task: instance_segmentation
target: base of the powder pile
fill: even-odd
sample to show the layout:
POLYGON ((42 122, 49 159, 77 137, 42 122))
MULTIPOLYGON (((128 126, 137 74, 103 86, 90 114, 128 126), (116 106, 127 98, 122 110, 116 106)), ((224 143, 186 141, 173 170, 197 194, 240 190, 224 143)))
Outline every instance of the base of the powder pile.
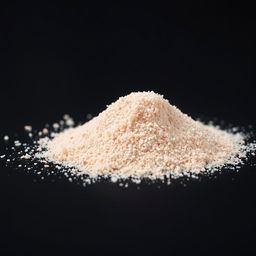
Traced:
POLYGON ((112 181, 131 178, 139 182, 143 177, 150 180, 161 179, 175 179, 183 176, 192 175, 196 176, 201 173, 219 168, 227 164, 234 165, 241 163, 242 159, 246 157, 246 152, 253 150, 246 142, 246 136, 233 128, 229 131, 224 130, 212 124, 205 124, 190 117, 182 112, 159 94, 152 92, 136 92, 120 98, 109 106, 105 110, 88 122, 74 128, 68 129, 58 133, 51 139, 42 139, 38 141, 40 151, 37 156, 65 167, 74 167, 81 173, 86 174, 93 178, 104 176, 110 176, 112 181))
MULTIPOLYGON (((45 180, 49 179, 54 182, 54 180, 65 179, 70 182, 85 186, 100 182, 101 183, 107 183, 109 182, 118 184, 118 186, 125 188, 132 184, 149 184, 159 185, 164 184, 169 185, 177 182, 185 186, 192 180, 200 180, 206 177, 211 179, 224 173, 234 173, 240 170, 244 166, 250 166, 255 165, 255 137, 252 127, 242 128, 234 128, 230 125, 222 124, 222 129, 226 128, 227 132, 232 132, 239 133, 245 139, 245 143, 243 146, 243 152, 245 153, 245 157, 241 158, 237 157, 236 161, 232 160, 232 163, 226 163, 220 166, 205 166, 205 169, 197 173, 188 170, 183 172, 178 175, 174 175, 172 171, 167 172, 162 175, 157 177, 152 175, 147 177, 126 176, 116 173, 100 175, 91 175, 90 172, 86 173, 82 173, 79 169, 74 166, 65 164, 58 164, 50 162, 43 157, 43 152, 41 147, 38 147, 37 143, 33 143, 34 141, 38 141, 43 138, 49 138, 53 137, 57 130, 48 128, 50 133, 46 134, 42 134, 37 131, 33 131, 33 136, 22 137, 24 143, 17 143, 17 140, 11 140, 5 141, 6 149, 7 151, 1 156, 0 160, 4 161, 6 165, 21 171, 24 172, 24 170, 29 174, 34 176, 34 180, 45 180)), ((58 131, 63 131, 69 127, 60 126, 58 131)))
POLYGON ((171 184, 173 180, 182 179, 197 179, 203 176, 211 176, 226 169, 231 170, 237 170, 247 162, 250 157, 254 157, 256 148, 255 137, 251 128, 242 129, 223 124, 219 126, 210 122, 206 124, 201 121, 195 121, 172 105, 160 95, 151 92, 133 93, 116 101, 98 116, 83 124, 75 127, 73 119, 66 114, 61 121, 50 126, 46 125, 42 130, 38 131, 27 125, 24 128, 28 139, 24 143, 19 139, 10 139, 4 136, 4 143, 9 146, 11 153, 6 153, 0 157, 7 163, 17 163, 18 167, 42 175, 49 175, 62 174, 70 181, 76 181, 84 185, 99 182, 111 182, 126 187, 127 182, 138 184, 145 182, 149 184, 158 182, 167 184, 171 184))

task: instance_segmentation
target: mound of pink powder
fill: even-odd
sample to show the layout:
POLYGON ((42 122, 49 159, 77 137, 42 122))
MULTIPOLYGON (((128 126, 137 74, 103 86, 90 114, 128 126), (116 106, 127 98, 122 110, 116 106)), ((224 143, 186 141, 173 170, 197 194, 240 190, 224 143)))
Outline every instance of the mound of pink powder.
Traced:
POLYGON ((147 177, 152 179, 161 178, 165 176, 178 177, 186 173, 196 174, 215 167, 222 166, 227 163, 236 164, 240 158, 245 156, 243 144, 243 136, 239 134, 232 134, 210 125, 205 125, 183 113, 160 95, 153 92, 136 92, 120 98, 96 117, 82 125, 75 128, 71 128, 59 133, 52 139, 42 139, 38 142, 46 149, 41 155, 47 160, 64 166, 75 167, 81 173, 85 173, 92 177, 105 176, 126 178, 131 177, 136 178, 147 177))

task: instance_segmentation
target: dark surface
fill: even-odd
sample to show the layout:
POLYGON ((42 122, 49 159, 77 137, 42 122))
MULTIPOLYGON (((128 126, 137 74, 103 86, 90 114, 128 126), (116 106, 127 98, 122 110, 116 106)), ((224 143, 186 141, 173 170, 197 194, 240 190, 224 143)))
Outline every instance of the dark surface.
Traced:
MULTIPOLYGON (((23 126, 27 123, 39 129, 46 123, 57 121, 67 112, 77 120, 84 120, 87 113, 96 115, 117 98, 133 91, 150 90, 161 93, 184 112, 196 116, 217 117, 238 126, 251 124, 255 125, 255 46, 254 33, 256 22, 250 6, 196 5, 166 7, 150 6, 135 9, 116 7, 87 8, 76 3, 53 3, 44 5, 6 4, 1 10, 1 34, 0 38, 1 66, 0 73, 1 95, 1 137, 6 134, 22 133, 23 126)), ((178 254, 231 255, 237 252, 247 254, 255 252, 256 212, 255 206, 256 178, 255 167, 243 167, 239 173, 225 173, 215 178, 188 182, 186 188, 177 182, 170 186, 144 185, 138 190, 134 185, 126 189, 120 188, 115 184, 102 183, 83 188, 64 179, 37 179, 31 174, 6 167, 1 163, 0 181, 1 219, 1 255, 28 255, 71 254, 75 252, 85 255, 91 252, 97 255, 110 253, 148 255, 178 254)))

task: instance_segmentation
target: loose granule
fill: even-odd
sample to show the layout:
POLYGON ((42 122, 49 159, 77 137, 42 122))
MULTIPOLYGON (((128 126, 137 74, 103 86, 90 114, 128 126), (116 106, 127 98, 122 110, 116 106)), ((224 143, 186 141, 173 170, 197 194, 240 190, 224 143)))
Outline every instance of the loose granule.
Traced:
POLYGON ((32 157, 28 154, 26 154, 20 157, 23 159, 30 159, 32 157))
POLYGON ((22 146, 21 145, 20 141, 16 140, 15 142, 14 140, 14 145, 18 147, 18 146, 22 146))
POLYGON ((46 128, 45 127, 42 131, 43 134, 45 135, 49 133, 48 129, 46 128))
POLYGON ((28 125, 26 125, 25 127, 24 125, 24 130, 30 132, 32 131, 32 126, 28 125))
POLYGON ((86 117, 88 120, 92 119, 92 115, 90 113, 86 115, 86 117))
POLYGON ((9 136, 5 135, 4 138, 5 141, 8 141, 9 140, 9 136))
POLYGON ((66 123, 67 126, 73 126, 74 125, 74 121, 70 118, 71 119, 67 119, 65 123, 66 123))
POLYGON ((70 116, 68 114, 64 114, 66 115, 63 115, 63 119, 66 120, 70 119, 70 116))
POLYGON ((59 128, 59 124, 58 123, 54 123, 53 126, 53 128, 57 130, 59 128))
MULTIPOLYGON (((177 177, 187 174, 197 175, 207 170, 214 170, 226 164, 236 165, 241 162, 241 159, 246 157, 246 153, 255 149, 255 145, 249 146, 245 144, 245 138, 241 133, 227 132, 211 125, 206 125, 193 119, 179 110, 160 95, 153 92, 137 92, 121 98, 107 107, 107 109, 83 125, 67 129, 62 132, 51 134, 53 138, 43 138, 38 141, 39 147, 37 157, 46 159, 51 162, 67 167, 75 167, 79 174, 86 174, 93 178, 101 176, 110 176, 112 182, 116 182, 119 178, 132 178, 134 182, 139 183, 142 177, 153 179, 162 179, 166 176, 177 177)), ((73 120, 66 114, 64 118, 66 124, 73 125, 73 120)))

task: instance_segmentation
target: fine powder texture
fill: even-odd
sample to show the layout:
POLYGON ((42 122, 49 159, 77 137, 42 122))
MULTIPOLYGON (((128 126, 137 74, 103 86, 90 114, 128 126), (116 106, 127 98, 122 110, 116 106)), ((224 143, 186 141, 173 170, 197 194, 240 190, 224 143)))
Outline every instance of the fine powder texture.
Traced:
POLYGON ((191 118, 172 105, 160 95, 153 92, 136 92, 120 98, 96 117, 82 125, 75 128, 71 128, 56 134, 53 139, 40 139, 39 143, 43 149, 41 156, 52 162, 70 167, 76 167, 79 172, 87 174, 91 177, 106 176, 125 178, 129 177, 136 178, 146 177, 151 179, 162 178, 166 175, 174 177, 178 177, 186 173, 197 174, 211 168, 222 166, 228 163, 235 164, 240 158, 245 157, 243 146, 244 140, 242 135, 229 133, 211 125, 206 125, 191 118))

